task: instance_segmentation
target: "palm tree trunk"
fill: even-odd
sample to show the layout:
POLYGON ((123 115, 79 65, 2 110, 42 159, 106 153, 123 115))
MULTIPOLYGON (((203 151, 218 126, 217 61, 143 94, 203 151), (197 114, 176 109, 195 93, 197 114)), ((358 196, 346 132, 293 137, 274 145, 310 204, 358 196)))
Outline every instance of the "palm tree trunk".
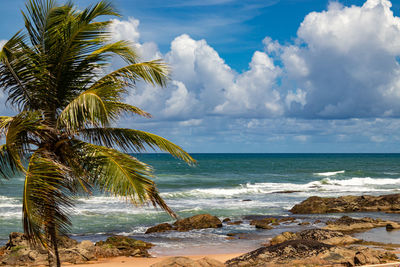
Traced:
POLYGON ((53 224, 51 224, 48 228, 48 232, 49 236, 50 244, 51 247, 49 247, 48 251, 49 259, 48 257, 49 265, 51 267, 60 267, 61 265, 59 254, 57 241, 57 237, 56 230, 53 224))

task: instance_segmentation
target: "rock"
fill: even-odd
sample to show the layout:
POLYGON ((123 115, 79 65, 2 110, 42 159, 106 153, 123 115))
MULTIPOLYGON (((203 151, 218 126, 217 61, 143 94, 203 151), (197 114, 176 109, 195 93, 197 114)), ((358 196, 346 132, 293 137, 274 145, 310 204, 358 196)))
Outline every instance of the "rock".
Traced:
POLYGON ((263 229, 273 229, 273 227, 269 224, 279 225, 278 219, 270 217, 269 218, 257 219, 252 220, 250 221, 250 225, 254 225, 256 228, 263 229))
POLYGON ((302 222, 297 225, 303 226, 310 225, 310 222, 302 222))
POLYGON ((299 204, 296 205, 289 211, 295 214, 304 214, 327 213, 340 213, 349 212, 372 211, 376 211, 395 212, 400 211, 400 194, 389 194, 391 195, 371 196, 366 195, 362 196, 343 196, 335 198, 331 197, 326 198, 314 196, 310 197, 299 204))
POLYGON ((231 225, 239 225, 243 223, 243 221, 235 221, 233 222, 229 222, 226 224, 231 225))
POLYGON ((104 241, 100 241, 95 244, 96 248, 96 256, 100 257, 121 256, 131 256, 150 257, 150 254, 146 251, 155 245, 139 240, 138 240, 124 236, 113 236, 104 241))
POLYGON ((297 219, 293 217, 285 217, 278 220, 279 223, 287 222, 292 223, 297 219))
POLYGON ((351 266, 365 264, 386 263, 397 259, 395 254, 383 251, 360 247, 354 247, 348 248, 342 247, 338 247, 312 240, 304 240, 294 240, 286 241, 282 243, 267 247, 263 247, 240 256, 225 262, 226 266, 231 267, 241 266, 242 267, 281 266, 323 266, 327 265, 332 266, 351 266))
POLYGON ((201 215, 196 215, 191 217, 179 220, 178 220, 173 224, 174 228, 174 230, 181 231, 187 231, 195 229, 216 228, 222 227, 222 223, 219 219, 218 217, 210 215, 211 214, 199 214, 201 215))
POLYGON ((296 234, 291 232, 284 232, 272 238, 270 242, 270 245, 274 245, 285 242, 286 241, 296 239, 296 234))
POLYGON ((145 234, 156 233, 174 230, 174 228, 171 224, 167 223, 163 223, 155 226, 151 227, 146 230, 145 234))
POLYGON ((224 264, 216 260, 209 258, 206 257, 196 261, 186 257, 172 257, 157 263, 151 265, 151 267, 224 267, 224 264))
POLYGON ((396 229, 400 229, 400 224, 396 222, 390 222, 385 225, 387 226, 385 226, 387 231, 391 231, 396 229))
MULTIPOLYGON (((172 224, 164 223, 148 228, 145 233, 146 234, 158 232, 173 231, 171 230, 180 231, 189 231, 194 229, 217 228, 222 227, 222 223, 218 217, 207 214, 202 214, 178 220, 172 224)), ((229 220, 224 221, 227 222, 231 220, 228 217, 229 220)))
POLYGON ((240 256, 232 259, 225 262, 226 266, 230 267, 237 266, 245 267, 262 266, 268 266, 267 264, 277 263, 282 264, 289 264, 292 260, 301 258, 302 259, 311 257, 317 255, 317 254, 330 249, 333 246, 322 243, 316 241, 308 240, 291 240, 279 244, 267 247, 263 247, 240 256))
POLYGON ((342 216, 342 217, 334 221, 327 221, 326 223, 327 225, 323 228, 326 229, 338 231, 348 231, 346 232, 365 230, 371 229, 377 227, 384 227, 389 224, 393 225, 394 226, 398 226, 398 223, 389 221, 385 221, 380 219, 374 219, 366 217, 364 218, 358 219, 352 218, 348 216, 342 216))
MULTIPOLYGON (((25 234, 14 232, 10 234, 8 243, 0 249, 0 264, 7 265, 16 265, 20 266, 29 265, 44 265, 48 264, 48 255, 47 250, 39 246, 37 247, 31 247, 25 234)), ((58 239, 59 254, 62 262, 75 263, 83 263, 89 260, 96 259, 95 255, 94 244, 89 241, 84 241, 80 243, 66 236, 60 236, 58 239)))
POLYGON ((289 232, 285 232, 279 235, 278 235, 271 239, 270 244, 273 245, 284 242, 290 240, 298 239, 305 240, 312 240, 322 242, 326 244, 333 245, 343 245, 352 244, 361 240, 354 238, 349 235, 343 234, 342 232, 323 229, 308 229, 310 230, 305 230, 295 233, 289 232))
POLYGON ((222 222, 224 223, 229 222, 232 220, 229 218, 225 218, 225 220, 224 218, 222 222))
POLYGON ((251 199, 245 199, 241 200, 244 202, 253 201, 251 199))

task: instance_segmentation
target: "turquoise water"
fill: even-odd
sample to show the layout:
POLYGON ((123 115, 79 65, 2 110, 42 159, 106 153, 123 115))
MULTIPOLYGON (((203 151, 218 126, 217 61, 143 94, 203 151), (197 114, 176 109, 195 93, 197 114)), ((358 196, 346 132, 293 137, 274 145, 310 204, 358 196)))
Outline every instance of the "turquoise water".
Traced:
MULTIPOLYGON (((192 167, 165 154, 141 154, 136 157, 153 166, 157 177, 155 181, 166 202, 182 217, 203 213, 210 213, 222 218, 227 217, 240 219, 247 215, 287 215, 290 208, 295 204, 312 195, 329 196, 371 194, 388 194, 400 191, 400 154, 195 154, 191 155, 198 161, 198 166, 192 167)), ((161 247, 171 247, 171 240, 185 240, 192 243, 201 240, 224 242, 224 234, 229 230, 241 231, 245 232, 250 230, 249 226, 244 225, 221 229, 201 231, 194 233, 171 233, 147 236, 143 234, 146 228, 160 222, 171 221, 170 217, 163 212, 152 207, 136 208, 121 200, 98 194, 88 199, 78 197, 76 207, 71 213, 73 224, 71 232, 77 239, 100 240, 111 234, 123 234, 151 240, 161 247)), ((21 231, 21 202, 23 177, 16 177, 0 184, 0 243, 4 243, 10 231, 21 231)))

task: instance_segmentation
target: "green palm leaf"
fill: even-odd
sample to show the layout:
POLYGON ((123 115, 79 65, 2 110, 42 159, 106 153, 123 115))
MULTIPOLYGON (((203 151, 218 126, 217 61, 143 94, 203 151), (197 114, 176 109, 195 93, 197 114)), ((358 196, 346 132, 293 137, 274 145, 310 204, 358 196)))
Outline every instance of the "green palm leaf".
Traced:
POLYGON ((195 163, 195 160, 186 152, 181 148, 173 143, 157 135, 150 133, 133 129, 119 128, 94 128, 90 129, 82 129, 79 133, 83 137, 96 144, 111 147, 117 146, 126 151, 134 151, 139 152, 147 150, 145 144, 154 150, 157 148, 189 163, 195 163))
POLYGON ((71 200, 64 190, 64 178, 68 172, 68 168, 59 163, 54 160, 55 155, 48 151, 38 150, 32 156, 30 160, 25 180, 23 199, 23 226, 25 232, 33 243, 39 242, 47 248, 50 244, 48 233, 49 228, 53 227, 61 234, 66 233, 71 223, 68 217, 68 209, 73 206, 71 200))

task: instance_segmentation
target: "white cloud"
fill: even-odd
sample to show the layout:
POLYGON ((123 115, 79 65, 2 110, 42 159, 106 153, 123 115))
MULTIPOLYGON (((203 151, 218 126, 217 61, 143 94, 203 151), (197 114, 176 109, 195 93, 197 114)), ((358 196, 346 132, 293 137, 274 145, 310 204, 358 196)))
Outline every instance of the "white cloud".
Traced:
MULTIPOLYGON (((114 29, 122 39, 130 38, 145 59, 163 58, 172 68, 172 80, 166 88, 160 89, 138 83, 138 89, 127 98, 129 102, 151 112, 154 116, 153 124, 148 124, 185 143, 185 133, 196 137, 197 142, 208 142, 220 145, 231 143, 240 144, 256 143, 272 145, 290 143, 300 146, 311 142, 342 143, 345 151, 351 144, 363 143, 387 144, 400 138, 397 134, 400 129, 398 120, 390 117, 400 117, 400 65, 396 59, 400 54, 400 19, 392 14, 389 0, 369 0, 362 6, 345 7, 335 1, 324 12, 313 12, 307 15, 299 27, 294 43, 282 45, 268 37, 263 40, 265 52, 255 51, 247 70, 239 73, 233 70, 205 40, 196 40, 185 34, 178 35, 171 43, 170 51, 163 55, 155 43, 141 43, 137 20, 117 22, 114 29)), ((332 150, 337 152, 336 147, 332 145, 332 150)))
MULTIPOLYGON (((392 116, 400 116, 400 83, 400 67, 396 57, 400 55, 400 19, 394 16, 390 9, 391 3, 387 0, 368 0, 362 7, 357 6, 345 7, 335 2, 330 5, 327 11, 319 12, 313 12, 307 15, 299 27, 297 44, 281 47, 281 57, 287 77, 286 84, 295 85, 306 92, 306 105, 289 110, 289 114, 310 117, 333 118, 367 117, 392 116)), ((268 50, 271 42, 266 42, 268 50)))

